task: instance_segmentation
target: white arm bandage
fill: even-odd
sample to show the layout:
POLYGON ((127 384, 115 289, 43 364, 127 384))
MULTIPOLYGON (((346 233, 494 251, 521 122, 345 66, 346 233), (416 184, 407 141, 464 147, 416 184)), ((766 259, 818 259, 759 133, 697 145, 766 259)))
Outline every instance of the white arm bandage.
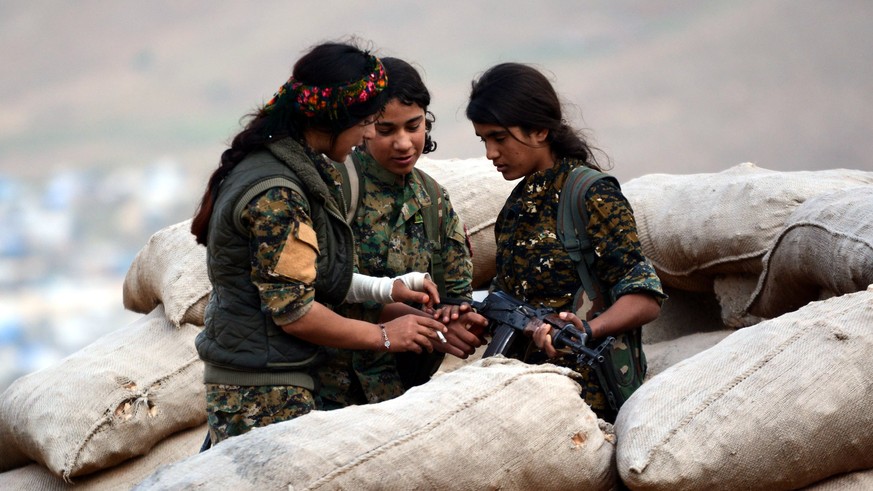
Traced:
POLYGON ((367 301, 373 301, 379 303, 385 304, 393 302, 392 293, 393 284, 395 280, 399 279, 410 289, 416 291, 424 291, 425 278, 430 278, 427 273, 412 272, 394 278, 382 277, 375 277, 354 273, 350 287, 345 300, 346 303, 361 303, 367 301))

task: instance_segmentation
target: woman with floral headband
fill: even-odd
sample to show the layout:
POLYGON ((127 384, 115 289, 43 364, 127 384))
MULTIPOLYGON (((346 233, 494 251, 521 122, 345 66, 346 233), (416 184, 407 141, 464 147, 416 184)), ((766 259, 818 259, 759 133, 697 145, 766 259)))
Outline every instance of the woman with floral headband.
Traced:
POLYGON ((432 350, 432 343, 446 327, 432 318, 408 313, 408 307, 396 310, 389 304, 377 324, 345 318, 332 311, 338 304, 365 300, 430 302, 439 300, 431 281, 423 294, 409 289, 423 289, 423 274, 396 281, 354 275, 354 243, 345 215, 340 176, 328 159, 342 162, 353 148, 372 136, 374 119, 383 106, 388 77, 379 59, 349 44, 327 43, 316 46, 295 63, 292 76, 268 103, 259 109, 222 155, 219 168, 212 174, 192 224, 192 232, 207 249, 207 268, 213 287, 205 318, 205 326, 195 344, 204 363, 209 434, 212 444, 256 427, 287 420, 319 408, 314 374, 326 356, 324 347, 394 352, 432 350))

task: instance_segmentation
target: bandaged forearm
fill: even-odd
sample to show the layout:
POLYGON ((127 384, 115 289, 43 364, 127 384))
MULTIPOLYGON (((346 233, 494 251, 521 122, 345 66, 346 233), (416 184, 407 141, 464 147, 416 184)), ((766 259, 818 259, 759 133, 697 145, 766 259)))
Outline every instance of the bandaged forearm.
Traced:
POLYGON ((394 278, 369 276, 356 273, 353 276, 350 288, 345 299, 345 303, 361 303, 367 301, 373 301, 379 303, 385 304, 393 302, 392 293, 393 284, 399 278, 407 288, 416 291, 424 291, 425 279, 430 277, 427 273, 411 272, 394 278))

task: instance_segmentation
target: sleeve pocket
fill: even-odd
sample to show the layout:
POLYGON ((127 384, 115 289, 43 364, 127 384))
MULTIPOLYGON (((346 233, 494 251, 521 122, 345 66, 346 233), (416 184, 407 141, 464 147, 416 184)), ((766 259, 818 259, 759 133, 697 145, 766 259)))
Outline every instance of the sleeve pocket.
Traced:
POLYGON ((316 277, 316 262, 319 250, 316 234, 312 227, 306 224, 300 224, 296 230, 288 235, 275 267, 274 274, 305 283, 312 283, 316 277))

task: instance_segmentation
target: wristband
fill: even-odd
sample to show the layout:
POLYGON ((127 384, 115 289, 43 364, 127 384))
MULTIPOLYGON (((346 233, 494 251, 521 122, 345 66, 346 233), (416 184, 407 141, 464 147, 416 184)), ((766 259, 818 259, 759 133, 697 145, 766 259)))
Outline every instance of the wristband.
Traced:
POLYGON ((384 324, 379 324, 379 325, 384 343, 383 344, 387 352, 390 348, 390 344, 391 344, 388 338, 387 332, 385 327, 384 324))

